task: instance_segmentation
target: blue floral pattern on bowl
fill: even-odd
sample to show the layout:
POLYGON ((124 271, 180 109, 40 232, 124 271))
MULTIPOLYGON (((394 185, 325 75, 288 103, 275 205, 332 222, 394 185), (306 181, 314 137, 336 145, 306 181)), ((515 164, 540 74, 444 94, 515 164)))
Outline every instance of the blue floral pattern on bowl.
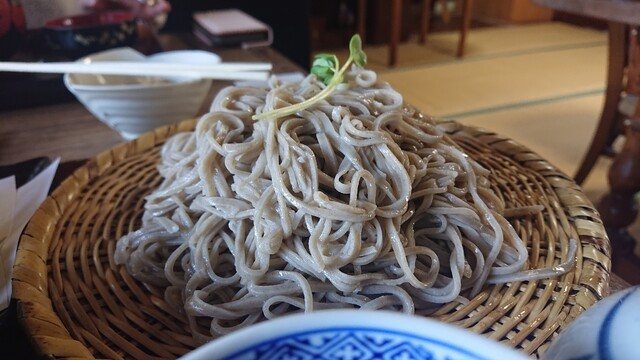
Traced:
POLYGON ((320 310, 305 314, 286 315, 272 320, 265 321, 231 333, 207 344, 184 356, 182 360, 222 359, 235 360, 304 360, 308 359, 363 360, 377 359, 402 360, 465 360, 498 359, 523 360, 528 358, 524 354, 495 341, 456 326, 432 319, 388 311, 352 310, 320 310))
POLYGON ((299 360, 314 359, 353 360, 388 359, 408 360, 441 359, 460 359, 479 360, 488 358, 472 352, 457 345, 426 337, 405 333, 373 328, 329 328, 272 339, 243 350, 224 358, 231 360, 248 360, 295 359, 299 360))

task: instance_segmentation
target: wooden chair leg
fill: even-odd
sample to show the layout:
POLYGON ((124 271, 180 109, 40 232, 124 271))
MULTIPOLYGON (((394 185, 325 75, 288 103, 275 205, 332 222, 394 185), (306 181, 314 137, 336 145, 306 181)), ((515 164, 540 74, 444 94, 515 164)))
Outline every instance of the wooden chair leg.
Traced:
POLYGON ((470 28, 472 18, 473 0, 463 0, 462 16, 462 20, 458 45, 457 52, 457 57, 460 58, 464 56, 467 34, 470 28))
POLYGON ((600 120, 596 129, 588 150, 575 174, 574 179, 578 184, 582 184, 598 159, 610 143, 616 136, 619 129, 620 117, 617 110, 620 99, 620 95, 623 89, 623 76, 625 63, 626 29, 625 25, 614 23, 609 23, 609 39, 607 84, 604 104, 600 120))
POLYGON ((421 17, 421 22, 419 38, 419 43, 422 44, 426 43, 426 38, 429 31, 432 4, 432 0, 422 0, 421 17))
POLYGON ((391 5, 391 25, 390 38, 389 55, 388 66, 392 67, 396 65, 397 61, 397 54, 398 46, 400 39, 401 26, 402 22, 401 19, 402 11, 402 0, 392 0, 391 5))
POLYGON ((440 0, 441 8, 441 16, 444 24, 449 24, 450 20, 451 20, 451 16, 448 4, 450 2, 447 0, 440 0))

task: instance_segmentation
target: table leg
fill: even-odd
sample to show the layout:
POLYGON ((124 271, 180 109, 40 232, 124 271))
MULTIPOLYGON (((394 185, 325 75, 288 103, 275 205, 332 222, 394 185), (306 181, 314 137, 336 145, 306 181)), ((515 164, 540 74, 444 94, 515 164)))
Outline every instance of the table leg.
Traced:
MULTIPOLYGON (((626 229, 636 218, 638 214, 638 204, 636 196, 640 190, 640 102, 637 102, 634 113, 625 121, 625 142, 621 150, 615 157, 609 169, 608 176, 610 191, 600 202, 598 209, 612 242, 629 245, 635 242, 626 229)), ((640 94, 640 36, 634 28, 630 33, 628 47, 628 62, 626 72, 626 82, 625 89, 628 94, 640 94)))
POLYGON ((388 65, 391 67, 395 66, 397 62, 397 55, 398 45, 400 40, 400 36, 402 24, 402 0, 392 0, 391 7, 391 28, 390 37, 389 58, 388 65))
POLYGON ((429 31, 431 14, 432 4, 432 0, 422 0, 420 28, 419 41, 420 44, 424 44, 426 41, 426 36, 429 31))
POLYGON ((624 77, 624 71, 626 63, 626 58, 627 38, 626 33, 628 29, 625 24, 613 23, 609 23, 608 36, 608 63, 607 82, 605 96, 605 100, 598 126, 594 134, 590 145, 574 177, 575 181, 579 184, 582 184, 592 169, 598 159, 604 154, 610 154, 614 151, 609 150, 612 141, 618 133, 619 121, 618 107, 623 89, 624 77))
POLYGON ((462 58, 464 56, 466 40, 467 35, 471 25, 472 17, 473 4, 473 0, 463 0, 462 18, 462 22, 460 32, 458 44, 456 55, 458 58, 462 58))

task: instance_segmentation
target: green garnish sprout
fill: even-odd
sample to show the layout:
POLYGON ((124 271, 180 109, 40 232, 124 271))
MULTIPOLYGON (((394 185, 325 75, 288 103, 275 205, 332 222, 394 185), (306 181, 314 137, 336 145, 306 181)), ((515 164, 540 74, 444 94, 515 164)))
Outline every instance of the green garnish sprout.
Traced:
POLYGON ((358 66, 363 67, 366 65, 367 59, 366 55, 362 49, 362 42, 359 35, 355 33, 350 40, 349 49, 350 54, 347 60, 342 67, 339 67, 339 62, 336 55, 328 54, 317 54, 311 69, 311 73, 319 78, 326 86, 324 89, 312 97, 304 101, 281 108, 255 115, 251 118, 254 120, 261 120, 269 118, 278 118, 293 114, 310 107, 321 101, 331 94, 338 85, 344 81, 344 74, 354 62, 358 66))

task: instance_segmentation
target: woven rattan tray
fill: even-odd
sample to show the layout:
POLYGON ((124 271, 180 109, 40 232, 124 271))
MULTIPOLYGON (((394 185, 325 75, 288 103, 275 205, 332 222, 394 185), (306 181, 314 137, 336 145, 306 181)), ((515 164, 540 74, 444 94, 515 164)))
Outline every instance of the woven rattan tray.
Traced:
MULTIPOLYGON (((112 254, 116 240, 139 225, 144 197, 161 182, 156 168, 162 143, 172 134, 193 129, 196 121, 188 121, 158 130, 97 156, 63 182, 38 210, 22 236, 14 269, 13 292, 18 302, 18 316, 38 351, 44 355, 59 358, 174 358, 194 348, 184 317, 166 305, 161 294, 145 287, 131 278, 124 269, 114 264, 112 254)), ((442 125, 473 158, 492 170, 491 183, 508 204, 543 204, 544 213, 510 220, 515 228, 528 243, 531 263, 541 267, 560 263, 570 237, 579 241, 575 271, 555 279, 490 286, 466 304, 445 304, 432 316, 502 342, 535 356, 542 354, 554 336, 583 311, 609 292, 610 245, 596 210, 580 189, 573 181, 535 153, 509 139, 478 129, 463 126, 455 122, 447 122, 442 125)))

